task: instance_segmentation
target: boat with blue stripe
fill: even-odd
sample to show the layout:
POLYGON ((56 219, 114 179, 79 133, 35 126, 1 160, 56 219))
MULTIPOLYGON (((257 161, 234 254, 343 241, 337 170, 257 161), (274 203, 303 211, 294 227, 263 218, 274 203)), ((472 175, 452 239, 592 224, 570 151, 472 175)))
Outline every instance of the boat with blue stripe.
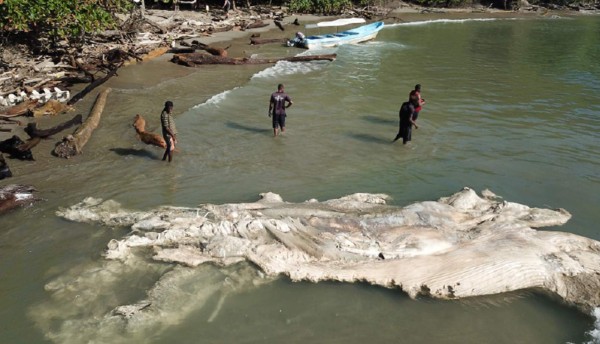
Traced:
MULTIPOLYGON (((293 40, 288 42, 288 45, 291 45, 308 49, 315 49, 336 47, 343 44, 354 44, 370 40, 375 38, 380 30, 384 27, 384 23, 382 21, 378 21, 351 29, 345 31, 327 34, 306 36, 301 39, 296 38, 293 40)), ((365 22, 364 19, 356 18, 351 18, 349 19, 344 19, 328 22, 323 22, 305 26, 308 28, 346 25, 359 22, 365 22)))

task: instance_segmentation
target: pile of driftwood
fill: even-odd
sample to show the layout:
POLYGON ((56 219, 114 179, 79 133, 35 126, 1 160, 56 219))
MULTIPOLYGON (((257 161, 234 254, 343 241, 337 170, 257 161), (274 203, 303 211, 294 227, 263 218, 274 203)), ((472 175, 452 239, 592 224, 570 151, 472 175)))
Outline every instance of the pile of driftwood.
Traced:
MULTIPOLYGON (((11 158, 22 160, 34 160, 32 149, 36 146, 44 139, 48 139, 52 136, 74 126, 79 125, 77 129, 72 135, 68 135, 56 144, 53 154, 58 157, 69 158, 82 153, 83 147, 88 141, 99 123, 108 93, 110 92, 110 87, 100 92, 92 109, 86 120, 82 122, 82 116, 80 114, 53 127, 45 129, 38 128, 37 123, 28 123, 23 131, 30 137, 24 142, 19 136, 15 135, 7 139, 0 142, 0 179, 11 177, 12 173, 6 161, 1 153, 7 154, 11 158)), ((32 110, 44 113, 44 108, 54 114, 66 111, 71 108, 67 105, 54 101, 50 101, 42 107, 32 110)), ((26 114, 30 109, 22 105, 23 111, 15 114, 19 115, 26 114)), ((21 124, 20 122, 9 117, 5 118, 0 117, 0 120, 4 119, 21 124)))

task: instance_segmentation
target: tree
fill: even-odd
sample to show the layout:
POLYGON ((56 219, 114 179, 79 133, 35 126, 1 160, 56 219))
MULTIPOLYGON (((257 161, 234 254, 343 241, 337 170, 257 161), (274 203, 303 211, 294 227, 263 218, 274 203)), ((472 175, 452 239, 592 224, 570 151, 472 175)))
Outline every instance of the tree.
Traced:
POLYGON ((134 6, 130 0, 0 0, 0 25, 3 36, 12 34, 29 36, 35 40, 46 37, 52 41, 59 39, 67 39, 71 41, 80 41, 85 35, 101 31, 116 26, 117 20, 113 13, 124 12, 134 6))

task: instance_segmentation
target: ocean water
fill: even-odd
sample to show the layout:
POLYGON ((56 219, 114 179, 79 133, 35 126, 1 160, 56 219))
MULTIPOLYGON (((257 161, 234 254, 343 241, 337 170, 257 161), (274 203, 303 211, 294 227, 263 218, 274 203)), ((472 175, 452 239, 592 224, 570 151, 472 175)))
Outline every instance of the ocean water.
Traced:
MULTIPOLYGON (((34 184, 44 201, 0 218, 0 343, 168 343, 369 343, 599 343, 598 313, 584 314, 532 289, 457 301, 412 300, 400 291, 360 284, 324 283, 295 283, 283 278, 262 285, 226 291, 216 288, 226 275, 243 275, 253 268, 243 265, 225 269, 209 266, 193 269, 144 262, 124 268, 101 257, 110 239, 128 235, 128 228, 113 228, 68 222, 54 214, 61 207, 71 206, 89 196, 119 201, 124 208, 145 210, 162 205, 193 206, 203 203, 227 203, 255 201, 262 192, 273 191, 289 201, 324 200, 358 192, 388 193, 396 206, 447 196, 467 186, 479 191, 487 188, 508 200, 536 207, 564 208, 574 216, 565 226, 548 229, 566 231, 600 240, 598 207, 600 200, 600 27, 600 17, 541 17, 531 18, 457 19, 430 19, 387 26, 374 41, 330 50, 339 55, 335 62, 279 63, 273 66, 206 66, 193 69, 175 65, 165 58, 125 68, 107 85, 113 88, 100 125, 81 156, 65 161, 49 156, 55 141, 47 140, 34 149, 35 162, 8 161, 15 177, 2 183, 34 184), (136 113, 145 116, 148 130, 159 132, 159 113, 165 100, 172 100, 181 144, 172 164, 160 161, 162 151, 137 142, 131 123, 136 113), (115 306, 136 302, 149 293, 165 293, 162 320, 125 327, 107 322, 106 317, 115 306), (390 143, 397 131, 398 109, 416 83, 420 83, 426 103, 410 144, 390 143), (281 82, 295 103, 288 111, 286 134, 274 139, 267 115, 269 96, 281 82), (152 288, 163 275, 174 276, 161 288, 152 288)), ((277 46, 244 47, 245 55, 267 56, 292 55, 302 51, 277 46)), ((87 113, 94 100, 90 95, 76 108, 77 113, 87 113)), ((45 127, 60 119, 42 119, 39 126, 45 127)))

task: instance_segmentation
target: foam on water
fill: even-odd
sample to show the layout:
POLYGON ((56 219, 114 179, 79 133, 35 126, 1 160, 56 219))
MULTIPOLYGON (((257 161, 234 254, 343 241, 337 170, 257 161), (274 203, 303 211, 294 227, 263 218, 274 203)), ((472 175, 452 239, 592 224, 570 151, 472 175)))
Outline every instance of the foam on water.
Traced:
POLYGON ((432 24, 444 23, 454 23, 477 22, 495 21, 500 20, 516 20, 517 18, 500 19, 498 18, 472 18, 468 19, 439 19, 420 21, 400 23, 390 24, 386 24, 386 28, 394 27, 399 26, 416 26, 432 24))
POLYGON ((277 78, 283 76, 297 74, 307 74, 316 71, 321 70, 325 66, 326 66, 331 62, 327 61, 320 62, 316 61, 304 63, 305 62, 296 62, 280 61, 273 66, 257 73, 253 75, 251 79, 266 79, 277 78))
POLYGON ((230 90, 227 90, 213 96, 203 103, 199 104, 196 105, 191 108, 196 109, 203 107, 209 106, 218 107, 220 103, 222 103, 232 91, 233 91, 240 87, 236 87, 230 90))
POLYGON ((595 318, 595 320, 594 329, 588 332, 588 333, 592 338, 591 340, 586 343, 587 344, 600 344, 600 307, 596 307, 592 312, 592 314, 595 318))

